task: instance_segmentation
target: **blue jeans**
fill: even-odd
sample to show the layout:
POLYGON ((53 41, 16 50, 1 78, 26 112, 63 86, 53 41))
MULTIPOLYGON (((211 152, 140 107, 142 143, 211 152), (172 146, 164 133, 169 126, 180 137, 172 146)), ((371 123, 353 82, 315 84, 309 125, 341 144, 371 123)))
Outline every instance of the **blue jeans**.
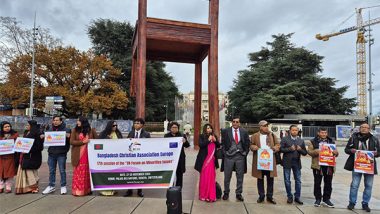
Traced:
POLYGON ((353 204, 356 204, 358 191, 362 176, 363 174, 364 178, 364 182, 365 188, 363 193, 362 204, 368 204, 371 198, 374 175, 373 174, 369 174, 359 173, 352 171, 352 181, 350 187, 349 202, 353 204))
POLYGON ((49 186, 55 187, 56 175, 56 166, 58 161, 58 163, 61 179, 61 187, 66 186, 66 162, 67 156, 66 154, 58 155, 53 155, 49 154, 48 158, 49 174, 49 186))
POLYGON ((296 166, 292 166, 292 167, 288 169, 284 168, 283 170, 284 174, 284 181, 287 194, 288 199, 289 198, 293 198, 292 192, 291 189, 291 179, 290 181, 291 170, 293 171, 293 175, 295 180, 295 192, 294 197, 297 199, 299 199, 301 194, 301 169, 300 169, 296 166))

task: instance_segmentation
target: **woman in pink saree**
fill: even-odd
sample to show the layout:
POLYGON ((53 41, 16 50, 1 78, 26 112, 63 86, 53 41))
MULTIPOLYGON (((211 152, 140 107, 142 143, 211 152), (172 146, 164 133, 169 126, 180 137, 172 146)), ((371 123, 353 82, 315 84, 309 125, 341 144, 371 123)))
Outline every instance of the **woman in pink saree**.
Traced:
POLYGON ((217 159, 215 155, 216 149, 220 147, 220 144, 215 135, 211 124, 205 124, 203 127, 203 131, 199 139, 199 143, 200 149, 196 159, 195 168, 200 173, 199 186, 199 200, 210 202, 216 202, 216 168, 219 167, 217 159))
POLYGON ((87 149, 87 145, 91 139, 97 138, 95 129, 91 129, 90 125, 87 119, 88 118, 80 117, 77 122, 76 127, 72 131, 70 141, 71 146, 72 144, 71 155, 71 159, 73 167, 72 191, 72 195, 77 196, 84 196, 90 194, 91 190, 88 153, 87 149))

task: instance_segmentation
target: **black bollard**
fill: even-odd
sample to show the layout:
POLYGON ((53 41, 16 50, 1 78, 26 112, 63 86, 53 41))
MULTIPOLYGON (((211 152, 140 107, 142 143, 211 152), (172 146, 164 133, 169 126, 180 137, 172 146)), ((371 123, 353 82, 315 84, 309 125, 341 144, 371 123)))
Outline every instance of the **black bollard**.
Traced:
POLYGON ((166 200, 167 208, 167 214, 182 214, 182 194, 181 187, 179 186, 173 186, 175 187, 170 187, 167 191, 166 198, 167 196, 167 202, 166 200))

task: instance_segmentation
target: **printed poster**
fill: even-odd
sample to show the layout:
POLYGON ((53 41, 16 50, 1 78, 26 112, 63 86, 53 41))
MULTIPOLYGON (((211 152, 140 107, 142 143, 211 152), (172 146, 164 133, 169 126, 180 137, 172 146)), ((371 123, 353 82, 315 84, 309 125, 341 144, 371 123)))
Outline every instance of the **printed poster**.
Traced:
POLYGON ((14 139, 8 139, 6 140, 0 140, 0 155, 11 154, 15 153, 14 152, 14 147, 15 143, 14 139))
POLYGON ((334 155, 333 156, 333 151, 336 150, 336 145, 334 144, 320 143, 319 146, 319 165, 322 166, 335 166, 336 164, 336 159, 334 155))
POLYGON ((15 142, 14 152, 29 153, 30 150, 33 145, 34 139, 28 138, 24 138, 18 137, 15 142))
POLYGON ((267 147, 263 148, 259 148, 257 154, 257 158, 258 158, 257 162, 257 166, 258 170, 264 170, 273 171, 273 150, 267 147))
POLYGON ((66 142, 66 132, 64 131, 53 131, 51 132, 45 132, 45 136, 44 145, 47 146, 65 146, 66 142))
POLYGON ((355 154, 354 169, 355 172, 369 174, 374 174, 374 156, 373 151, 359 150, 357 150, 355 154))

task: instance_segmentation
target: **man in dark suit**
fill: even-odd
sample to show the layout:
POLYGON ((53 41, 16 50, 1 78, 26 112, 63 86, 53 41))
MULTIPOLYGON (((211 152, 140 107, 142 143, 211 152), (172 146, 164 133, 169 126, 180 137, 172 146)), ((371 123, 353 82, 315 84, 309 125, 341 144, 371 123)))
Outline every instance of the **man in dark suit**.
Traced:
POLYGON ((234 117, 232 123, 232 127, 228 128, 222 130, 222 144, 224 152, 224 158, 222 161, 221 171, 224 171, 224 191, 223 200, 228 200, 229 196, 230 188, 230 183, 233 171, 236 171, 237 184, 236 195, 236 199, 239 201, 245 201, 242 195, 243 189, 243 181, 244 175, 247 171, 247 154, 248 156, 250 142, 248 132, 244 129, 240 128, 240 117, 234 117))
MULTIPOLYGON (((136 118, 135 120, 134 118, 134 123, 132 131, 130 132, 129 133, 127 138, 151 138, 150 133, 144 130, 143 127, 145 123, 144 119, 140 118, 136 118)), ((127 190, 125 197, 131 196, 133 194, 132 190, 127 190)), ((144 195, 142 189, 138 189, 138 196, 143 197, 144 197, 144 195)))

